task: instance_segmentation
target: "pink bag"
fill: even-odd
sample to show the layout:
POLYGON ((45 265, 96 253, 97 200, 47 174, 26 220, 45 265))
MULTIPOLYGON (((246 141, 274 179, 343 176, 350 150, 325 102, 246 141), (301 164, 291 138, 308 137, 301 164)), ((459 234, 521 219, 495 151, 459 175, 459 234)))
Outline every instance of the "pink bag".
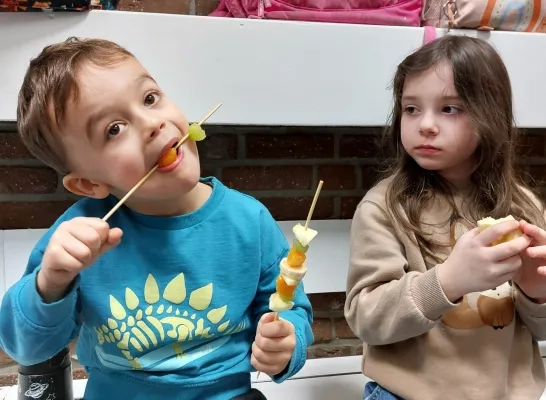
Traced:
POLYGON ((423 9, 423 25, 447 28, 455 28, 489 30, 537 32, 546 32, 546 0, 515 0, 511 1, 501 0, 426 0, 423 9))
POLYGON ((257 18, 281 20, 289 20, 376 25, 407 26, 420 26, 420 22, 423 0, 221 0, 217 9, 210 16, 242 18, 257 18))

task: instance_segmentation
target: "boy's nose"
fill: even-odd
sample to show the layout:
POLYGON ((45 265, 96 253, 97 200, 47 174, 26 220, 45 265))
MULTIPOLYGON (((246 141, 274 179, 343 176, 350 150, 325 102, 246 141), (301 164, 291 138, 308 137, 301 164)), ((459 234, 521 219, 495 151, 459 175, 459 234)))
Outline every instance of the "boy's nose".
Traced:
POLYGON ((150 139, 155 138, 161 131, 165 126, 165 121, 154 120, 153 121, 149 121, 149 126, 147 130, 150 139))

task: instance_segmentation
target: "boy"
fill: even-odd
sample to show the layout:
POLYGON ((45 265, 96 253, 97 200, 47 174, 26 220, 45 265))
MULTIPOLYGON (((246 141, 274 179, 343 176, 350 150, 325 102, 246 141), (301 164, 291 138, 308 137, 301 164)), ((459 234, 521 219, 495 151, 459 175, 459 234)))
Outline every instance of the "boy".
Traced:
POLYGON ((56 354, 79 334, 77 349, 79 362, 86 366, 89 377, 84 399, 190 399, 224 400, 249 393, 252 366, 281 382, 296 373, 305 363, 307 346, 313 342, 311 306, 301 286, 297 290, 294 307, 275 322, 267 304, 279 272, 279 261, 288 253, 288 245, 275 220, 257 200, 226 187, 214 178, 201 178, 196 143, 188 139, 179 149, 175 163, 157 170, 106 223, 100 220, 157 162, 189 129, 188 120, 129 51, 109 41, 72 39, 47 47, 30 64, 19 95, 18 127, 22 140, 36 157, 63 174, 63 185, 71 192, 84 197, 61 216, 32 251, 24 277, 6 293, 0 311, 0 346, 19 363, 26 365, 42 362, 56 354))

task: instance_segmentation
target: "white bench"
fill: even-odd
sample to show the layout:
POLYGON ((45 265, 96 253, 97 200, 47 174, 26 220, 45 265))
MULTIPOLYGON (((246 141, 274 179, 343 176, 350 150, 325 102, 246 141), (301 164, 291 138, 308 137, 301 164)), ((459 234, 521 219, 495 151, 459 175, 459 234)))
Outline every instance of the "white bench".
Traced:
MULTIPOLYGON (((15 120, 17 94, 27 62, 46 45, 73 36, 101 37, 113 40, 125 46, 144 62, 154 76, 191 118, 198 118, 220 100, 224 105, 208 122, 213 124, 238 125, 377 126, 386 122, 391 100, 388 85, 397 64, 409 53, 422 44, 423 28, 408 28, 227 19, 174 15, 96 11, 86 14, 0 14, 0 66, 2 81, 0 88, 0 120, 15 120), (154 26, 154 36, 150 34, 143 26, 154 26)), ((493 32, 453 31, 453 33, 490 38, 505 60, 513 81, 517 122, 521 127, 546 127, 543 99, 546 88, 542 70, 546 62, 546 35, 493 32)), ((253 385, 263 391, 269 399, 323 400, 337 398, 351 400, 362 399, 362 391, 367 379, 360 374, 360 356, 309 360, 301 372, 281 385, 273 384, 266 375, 252 375, 253 385)), ((310 268, 304 282, 308 293, 344 292, 348 260, 348 236, 350 221, 313 221, 314 227, 320 231, 309 257, 310 268)), ((0 298, 9 286, 21 276, 30 250, 42 231, 15 230, 0 232, 0 298)), ((75 381, 75 395, 82 396, 85 381, 75 381)), ((289 239, 293 222, 280 222, 289 239)), ((16 399, 16 387, 3 394, 8 400, 16 399)))

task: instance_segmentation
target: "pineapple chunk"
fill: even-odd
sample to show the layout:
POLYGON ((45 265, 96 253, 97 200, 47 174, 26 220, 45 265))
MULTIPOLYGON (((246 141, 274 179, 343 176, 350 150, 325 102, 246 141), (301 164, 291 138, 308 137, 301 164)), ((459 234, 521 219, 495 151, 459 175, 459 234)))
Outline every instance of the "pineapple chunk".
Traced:
MULTIPOLYGON (((488 217, 478 221, 477 223, 479 231, 482 231, 491 226, 500 223, 516 219, 511 215, 508 216, 503 218, 495 219, 491 217, 488 217)), ((523 235, 520 229, 517 229, 511 232, 510 232, 498 239, 493 242, 492 241, 492 245, 496 245, 502 243, 510 241, 523 235)))
POLYGON ((302 225, 298 223, 293 228, 293 232, 296 238, 301 244, 304 247, 309 245, 309 244, 314 238, 318 233, 318 231, 309 228, 307 229, 302 225))

